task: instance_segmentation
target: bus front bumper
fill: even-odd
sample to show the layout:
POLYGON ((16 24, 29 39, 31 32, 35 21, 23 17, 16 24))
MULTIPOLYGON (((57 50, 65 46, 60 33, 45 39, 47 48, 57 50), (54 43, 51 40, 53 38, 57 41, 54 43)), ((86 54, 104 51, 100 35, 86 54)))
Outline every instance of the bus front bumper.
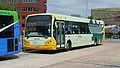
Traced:
POLYGON ((51 46, 43 45, 24 45, 24 49, 29 50, 31 49, 32 51, 32 49, 37 50, 56 50, 56 46, 50 45, 51 46))

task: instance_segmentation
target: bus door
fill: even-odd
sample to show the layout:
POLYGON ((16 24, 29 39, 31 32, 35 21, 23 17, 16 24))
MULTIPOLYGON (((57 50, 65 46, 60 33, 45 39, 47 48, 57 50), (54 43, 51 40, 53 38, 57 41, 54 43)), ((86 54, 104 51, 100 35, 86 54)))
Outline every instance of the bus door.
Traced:
POLYGON ((65 23, 61 21, 56 21, 55 25, 56 23, 56 37, 57 45, 60 45, 60 48, 62 44, 65 44, 65 23))

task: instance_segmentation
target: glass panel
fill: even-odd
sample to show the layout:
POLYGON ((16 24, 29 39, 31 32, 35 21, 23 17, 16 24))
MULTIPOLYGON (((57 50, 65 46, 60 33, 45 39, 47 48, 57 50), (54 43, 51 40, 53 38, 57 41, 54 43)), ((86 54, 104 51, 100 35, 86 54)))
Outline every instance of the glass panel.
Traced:
POLYGON ((19 0, 8 0, 9 3, 20 3, 19 0))
POLYGON ((14 8, 14 11, 19 11, 19 7, 15 7, 17 8, 14 8))
POLYGON ((54 26, 53 33, 55 38, 57 42, 57 45, 60 45, 65 43, 65 25, 63 21, 55 21, 54 26))
POLYGON ((22 7, 22 11, 32 11, 36 12, 39 11, 39 8, 33 7, 22 7))
POLYGON ((51 20, 51 16, 42 16, 38 15, 36 16, 32 16, 27 19, 26 30, 26 36, 35 36, 33 37, 41 36, 45 36, 50 37, 51 35, 51 27, 52 21, 51 20))
POLYGON ((65 33, 68 34, 90 34, 89 28, 87 23, 81 22, 77 22, 65 21, 65 33))
POLYGON ((23 0, 23 3, 38 3, 40 1, 38 0, 23 0))
MULTIPOLYGON (((9 25, 13 23, 14 22, 13 17, 14 16, 6 16, 0 15, 0 29, 9 25)), ((12 26, 10 27, 5 30, 1 32, 0 33, 0 38, 7 38, 14 37, 14 26, 12 26)))

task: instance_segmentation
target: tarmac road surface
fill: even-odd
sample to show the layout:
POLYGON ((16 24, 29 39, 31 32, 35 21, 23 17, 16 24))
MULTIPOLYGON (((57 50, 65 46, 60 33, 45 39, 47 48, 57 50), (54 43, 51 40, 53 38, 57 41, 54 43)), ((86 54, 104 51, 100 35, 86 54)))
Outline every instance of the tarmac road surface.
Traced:
POLYGON ((56 51, 36 51, 22 52, 18 54, 9 56, 1 57, 0 58, 0 68, 120 68, 120 40, 117 40, 117 42, 114 40, 116 43, 112 42, 111 43, 109 39, 107 42, 109 43, 104 43, 101 45, 95 46, 89 45, 89 46, 73 48, 71 51, 60 50, 56 51))

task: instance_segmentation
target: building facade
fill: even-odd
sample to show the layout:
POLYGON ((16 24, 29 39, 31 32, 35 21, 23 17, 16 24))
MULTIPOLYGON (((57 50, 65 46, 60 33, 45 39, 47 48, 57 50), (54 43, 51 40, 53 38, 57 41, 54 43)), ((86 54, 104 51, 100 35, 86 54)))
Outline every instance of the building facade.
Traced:
POLYGON ((120 39, 120 35, 117 34, 120 32, 120 16, 117 15, 116 17, 108 18, 104 20, 105 22, 106 28, 106 32, 107 38, 113 38, 120 39))
POLYGON ((96 9, 91 9, 91 16, 95 19, 104 19, 108 18, 113 17, 113 13, 120 13, 120 8, 94 8, 96 9))
POLYGON ((0 0, 0 3, 12 3, 15 8, 14 7, 14 11, 17 11, 19 16, 19 20, 21 24, 20 23, 21 28, 20 29, 22 33, 23 30, 24 25, 25 27, 25 19, 27 15, 41 13, 46 13, 47 7, 46 5, 47 1, 48 0, 0 0))
MULTIPOLYGON (((118 32, 120 32, 120 8, 97 8, 95 9, 91 9, 91 16, 95 19, 97 19, 105 21, 106 30, 106 34, 108 38, 118 38, 118 34, 117 36, 118 32)), ((120 38, 120 37, 119 36, 119 38, 120 38)))

